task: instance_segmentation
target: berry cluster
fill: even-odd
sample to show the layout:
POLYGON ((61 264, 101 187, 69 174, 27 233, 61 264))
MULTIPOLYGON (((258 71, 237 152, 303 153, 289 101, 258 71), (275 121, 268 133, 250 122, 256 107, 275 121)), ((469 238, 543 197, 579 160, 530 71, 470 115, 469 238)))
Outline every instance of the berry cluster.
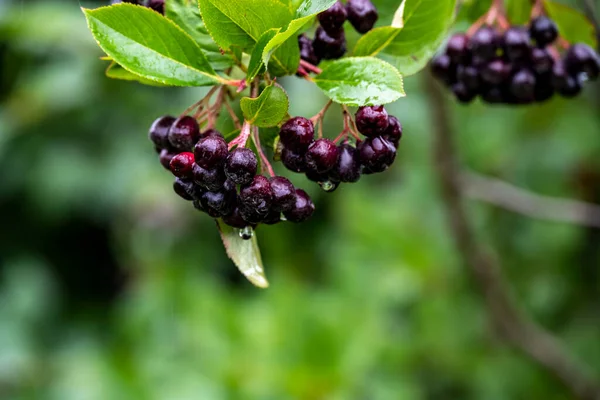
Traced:
POLYGON ((502 33, 490 26, 482 26, 471 37, 463 33, 453 35, 449 40, 445 52, 432 61, 432 73, 448 86, 460 102, 468 103, 479 95, 483 101, 490 103, 523 104, 548 100, 556 93, 564 97, 570 98, 579 94, 586 79, 595 80, 600 73, 600 56, 591 48, 584 44, 578 43, 569 47, 562 58, 553 44, 557 39, 559 34, 556 24, 546 16, 539 16, 531 21, 528 29, 521 26, 511 26, 502 33))
POLYGON ((228 144, 218 131, 210 128, 201 133, 198 123, 193 117, 185 116, 176 119, 170 116, 165 116, 156 120, 150 128, 149 135, 157 150, 161 164, 176 176, 174 187, 175 192, 183 198, 193 202, 194 207, 214 218, 222 218, 225 223, 239 229, 254 227, 261 223, 272 225, 281 221, 281 213, 290 222, 302 222, 311 216, 315 208, 310 198, 303 190, 295 188, 289 180, 280 176, 269 178, 257 174, 258 162, 255 153, 248 148, 238 147, 230 150, 228 144))
POLYGON ((295 117, 290 119, 281 127, 279 135, 279 149, 281 161, 289 170, 299 173, 305 173, 308 179, 319 183, 325 191, 334 191, 341 182, 357 182, 362 174, 371 174, 385 171, 395 160, 397 150, 402 134, 402 126, 396 117, 389 115, 383 106, 361 106, 354 117, 357 130, 367 139, 357 141, 356 147, 349 144, 347 139, 337 146, 334 141, 324 138, 315 139, 314 125, 311 120, 301 117, 295 117))
POLYGON ((160 14, 164 14, 164 6, 165 0, 111 0, 111 4, 127 3, 145 6, 154 10, 160 13, 160 14))
POLYGON ((371 30, 378 18, 378 13, 375 7, 370 0, 348 0, 345 6, 338 0, 334 5, 327 10, 322 12, 318 16, 319 26, 316 31, 314 40, 311 41, 306 35, 300 35, 298 39, 302 61, 303 60, 313 65, 318 65, 321 60, 337 59, 343 56, 347 50, 345 33, 343 27, 345 21, 348 20, 357 31, 363 34, 371 30))

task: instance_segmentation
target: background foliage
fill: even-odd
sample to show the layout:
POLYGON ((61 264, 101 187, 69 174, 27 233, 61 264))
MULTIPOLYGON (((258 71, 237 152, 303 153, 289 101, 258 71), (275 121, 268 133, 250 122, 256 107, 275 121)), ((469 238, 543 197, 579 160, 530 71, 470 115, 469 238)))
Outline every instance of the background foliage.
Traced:
MULTIPOLYGON (((205 89, 155 88, 106 79, 100 55, 76 3, 60 1, 20 2, 0 2, 0 320, 0 399, 477 399, 568 399, 565 390, 536 366, 504 346, 491 333, 478 292, 459 263, 445 224, 431 165, 429 107, 422 88, 422 74, 404 79, 407 96, 389 107, 406 127, 398 162, 390 172, 324 195, 311 184, 318 211, 312 220, 300 225, 284 224, 257 231, 272 287, 265 291, 250 286, 225 256, 213 220, 195 213, 170 191, 171 177, 159 165, 145 132, 156 115, 179 112, 201 96, 205 89)), ((600 87, 588 84, 584 97, 520 109, 452 106, 465 166, 544 194, 600 202, 600 87)), ((468 203, 482 239, 497 249, 514 291, 534 318, 559 336, 575 354, 600 374, 600 231, 529 219, 485 205, 468 203)), ((293 77, 280 80, 290 95, 291 115, 313 116, 326 100, 317 88, 293 77)), ((334 111, 326 123, 333 136, 342 121, 334 111)), ((381 14, 390 16, 397 2, 379 0, 381 14)))

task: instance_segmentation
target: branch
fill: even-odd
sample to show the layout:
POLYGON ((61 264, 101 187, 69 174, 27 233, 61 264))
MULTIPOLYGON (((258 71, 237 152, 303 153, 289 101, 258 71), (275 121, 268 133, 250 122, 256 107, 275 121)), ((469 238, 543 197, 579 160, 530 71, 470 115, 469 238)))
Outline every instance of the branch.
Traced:
POLYGON ((560 344, 555 337, 533 321, 520 309, 512 297, 495 259, 477 242, 475 233, 472 228, 461 197, 460 172, 454 146, 450 116, 440 89, 430 75, 425 74, 424 80, 434 123, 433 151, 435 167, 448 220, 459 253, 482 292, 491 321, 500 336, 556 377, 576 397, 583 400, 600 400, 600 387, 560 344))
POLYGON ((534 218, 551 221, 575 224, 589 227, 600 228, 600 206, 576 200, 555 198, 535 194, 507 183, 501 180, 487 177, 471 172, 462 172, 460 177, 461 189, 463 195, 495 205, 508 210, 534 218))

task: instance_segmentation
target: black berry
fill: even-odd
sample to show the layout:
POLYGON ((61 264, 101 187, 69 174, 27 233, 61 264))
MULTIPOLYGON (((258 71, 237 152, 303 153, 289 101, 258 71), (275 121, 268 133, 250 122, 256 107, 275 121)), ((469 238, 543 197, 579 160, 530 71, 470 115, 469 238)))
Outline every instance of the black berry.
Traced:
POLYGON ((546 49, 536 48, 533 48, 530 56, 531 60, 531 65, 534 71, 538 74, 543 74, 547 73, 551 71, 554 63, 554 60, 548 51, 546 49))
POLYGON ((346 10, 343 4, 338 0, 335 4, 328 9, 318 14, 318 19, 321 26, 328 33, 334 35, 338 34, 343 25, 346 20, 347 16, 346 10))
POLYGON ((225 164, 225 173, 230 180, 237 184, 245 185, 250 183, 257 172, 258 162, 256 156, 253 151, 247 148, 236 148, 228 154, 225 164))
POLYGON ((180 178, 190 178, 192 174, 194 163, 194 155, 189 152, 183 152, 173 157, 170 162, 170 169, 172 173, 176 176, 180 178))
POLYGON ((432 60, 431 67, 432 72, 435 77, 449 85, 455 82, 456 76, 456 67, 452 63, 449 56, 445 54, 443 54, 436 57, 432 60))
POLYGON ((162 149, 159 155, 159 160, 161 164, 165 169, 170 170, 171 170, 170 165, 171 161, 175 156, 177 153, 172 152, 168 149, 162 149))
POLYGON ((576 74, 585 73, 589 79, 594 80, 600 75, 600 57, 590 46, 580 43, 576 43, 571 46, 567 52, 564 59, 565 67, 570 74, 576 74))
MULTIPOLYGON (((269 182, 268 179, 261 175, 257 175, 250 184, 242 187, 240 191, 239 199, 242 210, 242 215, 247 216, 255 216, 260 219, 266 217, 271 209, 273 202, 273 191, 269 182)), ((247 222, 260 222, 253 218, 247 222)))
POLYGON ((276 176, 270 179, 270 183, 273 195, 273 200, 272 207, 274 211, 281 212, 291 210, 295 203, 295 189, 293 185, 287 178, 280 176, 276 176))
POLYGON ((396 150, 394 146, 386 140, 378 136, 379 137, 368 138, 359 144, 360 160, 365 167, 374 172, 382 172, 388 168, 393 162, 396 156, 396 150))
POLYGON ((508 78, 510 74, 510 66, 500 59, 496 59, 487 64, 481 71, 481 77, 483 81, 489 84, 493 85, 497 85, 505 82, 508 78))
POLYGON ((315 207, 311 199, 307 193, 301 189, 296 189, 295 198, 295 203, 292 209, 283 213, 287 220, 295 223, 299 223, 304 221, 311 217, 314 212, 315 207))
POLYGON ((478 70, 476 67, 468 65, 459 65, 457 69, 457 78, 458 82, 462 83, 468 90, 472 91, 476 91, 480 86, 480 75, 478 70))
POLYGON ((469 40, 466 34, 462 33, 458 33, 451 36, 447 44, 446 53, 449 57, 452 62, 458 64, 463 63, 469 61, 470 57, 469 44, 469 40))
POLYGON ((451 89, 456 98, 462 103, 469 103, 477 96, 477 92, 468 88, 464 82, 458 82, 452 85, 451 89))
POLYGON ((267 225, 273 225, 277 224, 281 222, 281 212, 275 211, 276 210, 271 210, 267 215, 267 216, 262 219, 262 223, 266 224, 267 225))
POLYGON ((301 59, 310 63, 314 65, 318 65, 321 61, 314 51, 313 44, 312 40, 308 38, 304 33, 298 37, 298 42, 300 50, 300 55, 301 59))
POLYGON ((357 149, 347 144, 343 144, 339 146, 338 153, 338 157, 336 165, 330 174, 334 178, 342 182, 357 182, 360 178, 361 173, 360 172, 361 168, 360 157, 357 149))
POLYGON ((503 37, 503 41, 504 51, 507 58, 512 61, 518 61, 526 59, 530 53, 530 39, 528 31, 521 27, 513 26, 506 30, 503 37))
POLYGON ((181 197, 186 200, 190 201, 194 199, 194 185, 191 181, 183 179, 177 178, 173 184, 173 188, 175 192, 181 197))
POLYGON ((170 147, 168 136, 169 130, 175 121, 175 118, 171 116, 164 116, 155 120, 152 125, 149 131, 149 136, 150 140, 154 143, 156 147, 160 149, 164 149, 170 147))
POLYGON ((378 11, 370 0, 348 0, 346 7, 348 19, 357 32, 364 34, 372 29, 378 18, 378 11))
POLYGON ((533 73, 526 69, 522 69, 515 74, 512 79, 510 85, 510 93, 517 99, 523 101, 530 101, 534 100, 535 94, 535 89, 536 79, 533 73))
POLYGON ((198 124, 194 118, 190 116, 185 116, 176 120, 170 128, 168 136, 169 142, 172 147, 180 151, 190 151, 199 138, 200 134, 198 124))
POLYGON ((302 117, 296 117, 289 120, 281 127, 279 135, 281 143, 289 149, 305 151, 314 139, 314 127, 311 121, 302 117))
POLYGON ((206 169, 194 163, 193 170, 193 180, 199 185, 210 191, 217 191, 222 188, 226 180, 226 177, 222 168, 206 169))
POLYGON ((239 207, 235 207, 233 211, 228 215, 222 217, 223 222, 228 225, 235 228, 242 229, 248 226, 248 222, 245 221, 241 215, 239 207))
POLYGON ((484 26, 478 29, 471 38, 470 43, 470 48, 473 56, 483 61, 489 60, 495 57, 498 49, 499 39, 497 32, 491 26, 484 26))
POLYGON ((366 136, 371 137, 381 135, 387 128, 389 123, 388 114, 383 105, 378 105, 376 106, 364 106, 359 108, 355 116, 355 121, 359 132, 366 136))
POLYGON ((326 173, 334 167, 337 161, 338 151, 337 147, 332 140, 323 138, 324 139, 319 139, 311 144, 308 149, 305 156, 305 160, 307 168, 318 173, 326 173))
POLYGON ((209 136, 201 139, 195 146, 194 151, 195 160, 198 165, 206 169, 213 169, 223 164, 228 156, 228 151, 227 144, 223 138, 215 136, 209 136))
POLYGON ((384 132, 383 137, 391 143, 397 148, 401 139, 403 130, 402 129, 402 125, 399 121, 395 116, 388 116, 388 126, 384 132))
POLYGON ((200 202, 204 209, 211 217, 216 218, 224 216, 232 213, 236 204, 236 195, 235 191, 229 190, 222 190, 218 191, 210 191, 204 192, 200 198, 200 202))
POLYGON ((558 29, 555 23, 549 18, 545 16, 540 16, 531 21, 529 31, 530 35, 539 47, 544 47, 552 43, 557 39, 558 35, 558 29))
POLYGON ((336 34, 329 35, 321 26, 316 31, 314 40, 313 41, 313 48, 316 55, 322 59, 337 59, 343 56, 346 51, 346 39, 344 31, 342 30, 336 34))
POLYGON ((208 129, 200 134, 201 139, 202 138, 207 137, 223 137, 222 133, 221 133, 215 129, 211 129, 213 128, 209 129, 208 129))
POLYGON ((307 169, 305 159, 305 152, 296 152, 286 147, 283 148, 281 156, 281 160, 285 167, 291 171, 300 173, 301 172, 306 172, 307 169))
POLYGON ((164 15, 164 5, 165 1, 163 0, 147 0, 146 7, 150 8, 158 12, 159 13, 164 15))

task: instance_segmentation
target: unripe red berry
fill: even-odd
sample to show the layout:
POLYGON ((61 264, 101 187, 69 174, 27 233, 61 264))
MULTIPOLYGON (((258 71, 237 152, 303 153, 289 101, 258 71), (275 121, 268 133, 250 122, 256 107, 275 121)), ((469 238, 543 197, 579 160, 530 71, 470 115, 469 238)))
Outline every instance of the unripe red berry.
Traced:
POLYGON ((192 174, 194 163, 194 155, 190 152, 183 152, 173 157, 170 162, 170 169, 173 174, 177 177, 182 178, 190 178, 192 174))

